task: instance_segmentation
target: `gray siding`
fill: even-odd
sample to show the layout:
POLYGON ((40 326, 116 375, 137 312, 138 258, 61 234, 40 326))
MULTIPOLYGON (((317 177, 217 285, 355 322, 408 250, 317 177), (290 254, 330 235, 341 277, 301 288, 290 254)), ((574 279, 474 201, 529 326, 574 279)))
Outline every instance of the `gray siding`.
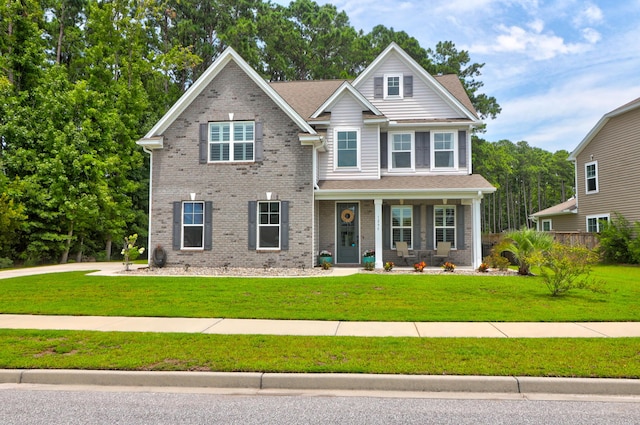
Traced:
POLYGON ((311 267, 314 249, 312 235, 313 200, 312 185, 312 147, 301 146, 298 137, 299 129, 234 62, 230 62, 165 132, 164 149, 153 152, 153 169, 152 242, 154 246, 161 245, 167 250, 167 264, 188 264, 195 266, 261 267, 266 264, 282 267, 311 267), (230 113, 234 113, 234 120, 255 120, 263 123, 263 161, 253 163, 199 164, 199 124, 209 121, 227 121, 230 113), (266 192, 272 192, 277 199, 289 202, 289 249, 278 252, 258 252, 248 249, 248 201, 266 200, 266 192), (212 230, 212 251, 181 251, 172 249, 172 202, 188 200, 190 193, 196 193, 196 200, 213 201, 212 230))
POLYGON ((611 118, 577 157, 578 226, 580 230, 586 231, 586 219, 587 215, 604 214, 618 212, 631 222, 640 221, 640 165, 640 109, 636 109, 620 116, 611 118), (598 193, 585 194, 585 162, 598 161, 598 193))

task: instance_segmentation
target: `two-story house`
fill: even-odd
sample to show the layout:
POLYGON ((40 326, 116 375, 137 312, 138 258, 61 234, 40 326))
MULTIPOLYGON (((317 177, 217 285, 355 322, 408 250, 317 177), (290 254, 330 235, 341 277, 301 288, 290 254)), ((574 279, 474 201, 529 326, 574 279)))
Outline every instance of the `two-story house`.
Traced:
POLYGON ((167 253, 167 263, 199 266, 264 267, 314 267, 319 250, 331 250, 336 265, 359 265, 365 250, 375 250, 375 266, 380 269, 386 261, 398 262, 394 243, 402 241, 427 261, 441 240, 452 243, 451 260, 457 264, 477 267, 481 261, 480 203, 484 194, 496 191, 482 176, 472 174, 471 153, 471 133, 481 122, 456 75, 431 76, 396 44, 391 44, 354 80, 304 81, 268 83, 231 48, 226 50, 138 143, 151 157, 149 221, 149 249, 161 246, 167 253))
POLYGON ((640 159, 640 97, 604 115, 567 158, 575 164, 576 188, 576 196, 566 203, 534 214, 534 219, 538 221, 540 230, 599 232, 602 220, 610 220, 614 212, 619 213, 632 223, 640 220, 640 171, 637 166, 640 159))

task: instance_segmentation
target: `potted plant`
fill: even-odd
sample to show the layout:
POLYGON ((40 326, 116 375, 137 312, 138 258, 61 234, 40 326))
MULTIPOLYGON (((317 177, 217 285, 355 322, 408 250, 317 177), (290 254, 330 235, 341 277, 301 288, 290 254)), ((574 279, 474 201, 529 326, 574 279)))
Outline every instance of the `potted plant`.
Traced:
POLYGON ((371 263, 375 264, 375 252, 376 251, 368 249, 370 250, 365 250, 363 256, 363 264, 367 265, 365 264, 371 263))
POLYGON ((332 253, 327 250, 323 250, 319 252, 318 257, 318 265, 323 266, 325 266, 325 264, 331 265, 333 262, 332 253))

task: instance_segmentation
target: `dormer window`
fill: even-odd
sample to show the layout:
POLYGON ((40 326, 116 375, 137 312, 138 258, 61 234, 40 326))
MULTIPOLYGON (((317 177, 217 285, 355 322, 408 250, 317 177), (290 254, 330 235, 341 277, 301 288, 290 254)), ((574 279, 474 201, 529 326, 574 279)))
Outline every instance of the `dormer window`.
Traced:
POLYGON ((403 90, 403 79, 402 74, 390 74, 384 76, 384 92, 385 98, 402 98, 403 90))

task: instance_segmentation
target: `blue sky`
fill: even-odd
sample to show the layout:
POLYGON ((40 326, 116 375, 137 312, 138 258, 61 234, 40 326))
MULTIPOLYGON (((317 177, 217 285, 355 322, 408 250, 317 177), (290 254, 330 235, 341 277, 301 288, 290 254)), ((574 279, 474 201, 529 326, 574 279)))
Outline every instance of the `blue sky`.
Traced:
MULTIPOLYGON (((369 32, 375 25, 382 24, 415 37, 424 48, 435 47, 438 41, 452 40, 458 49, 469 51, 472 62, 485 63, 480 79, 484 82, 483 92, 496 98, 503 110, 496 120, 487 120, 487 131, 483 137, 491 142, 506 139, 516 142, 523 140, 534 146, 553 152, 563 148, 571 152, 604 114, 640 96, 640 0, 417 0, 315 0, 320 4, 330 3, 346 12, 354 28, 369 32)), ((287 0, 275 0, 281 4, 289 4, 287 0)))

